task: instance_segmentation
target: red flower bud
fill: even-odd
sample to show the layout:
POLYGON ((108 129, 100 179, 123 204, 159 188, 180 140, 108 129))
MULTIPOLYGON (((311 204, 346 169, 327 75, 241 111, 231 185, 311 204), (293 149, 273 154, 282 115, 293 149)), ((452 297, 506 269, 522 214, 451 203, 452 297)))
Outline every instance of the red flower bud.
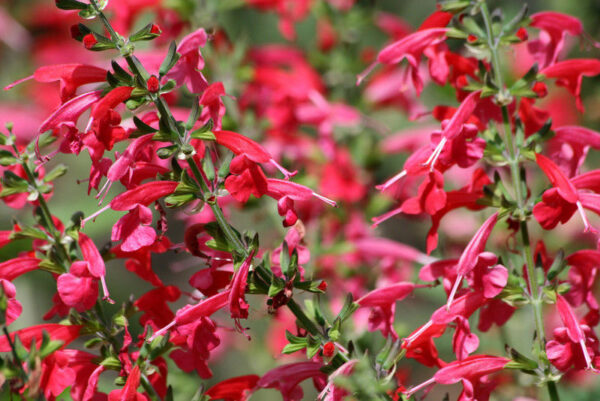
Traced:
POLYGON ((460 75, 456 80, 456 87, 459 89, 461 89, 467 86, 468 84, 468 80, 466 76, 467 75, 460 75))
POLYGON ((83 43, 86 49, 91 50, 94 46, 94 45, 98 43, 97 39, 95 37, 91 32, 83 37, 83 43))
POLYGON ((335 351, 335 345, 332 341, 328 342, 323 346, 323 356, 328 358, 333 356, 335 351))
POLYGON ((160 35, 162 32, 161 28, 157 25, 156 24, 152 24, 150 31, 153 34, 160 35))
POLYGON ((538 97, 542 98, 546 96, 548 93, 547 87, 545 83, 543 82, 537 81, 539 82, 535 82, 531 89, 536 93, 538 97))
POLYGON ((326 282, 327 281, 322 281, 318 286, 317 288, 320 289, 320 290, 325 292, 326 291, 328 286, 326 282))
POLYGON ((469 43, 473 43, 477 41, 478 39, 478 37, 472 34, 469 34, 467 38, 467 42, 469 43))
POLYGON ((148 79, 147 83, 147 87, 149 92, 154 93, 158 92, 159 88, 159 81, 157 77, 153 75, 148 79))
POLYGON ((528 39, 528 33, 526 29, 522 27, 517 30, 516 35, 521 41, 527 41, 528 39))

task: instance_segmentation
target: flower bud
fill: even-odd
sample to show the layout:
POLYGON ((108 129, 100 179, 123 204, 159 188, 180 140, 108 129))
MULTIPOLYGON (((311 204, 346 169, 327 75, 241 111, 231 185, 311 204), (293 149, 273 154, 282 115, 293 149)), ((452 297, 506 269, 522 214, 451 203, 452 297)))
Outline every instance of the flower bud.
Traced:
POLYGON ((160 35, 162 32, 161 28, 156 24, 152 24, 151 26, 150 33, 157 35, 160 35))
POLYGON ((537 95, 537 96, 541 98, 545 97, 548 93, 547 87, 545 83, 543 82, 538 81, 533 84, 532 89, 537 95))
POLYGON ((467 38, 467 42, 469 43, 473 43, 477 41, 478 39, 478 37, 472 34, 469 34, 467 38))
POLYGON ((333 356, 335 352, 335 345, 332 341, 328 342, 323 346, 323 356, 328 358, 333 356))
POLYGON ((526 29, 522 27, 517 30, 516 35, 521 41, 527 41, 528 39, 528 33, 526 29))
POLYGON ((160 87, 159 81, 157 77, 154 75, 153 75, 148 79, 147 83, 147 87, 149 92, 153 93, 157 93, 160 87))
POLYGON ((89 33, 83 37, 83 43, 86 49, 91 50, 98 42, 98 41, 95 36, 91 33, 89 33))

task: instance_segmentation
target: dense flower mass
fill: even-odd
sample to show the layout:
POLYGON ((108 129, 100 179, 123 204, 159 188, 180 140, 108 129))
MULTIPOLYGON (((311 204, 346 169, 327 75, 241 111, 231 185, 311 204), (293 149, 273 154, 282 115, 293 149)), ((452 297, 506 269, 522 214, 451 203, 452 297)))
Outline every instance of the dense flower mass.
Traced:
POLYGON ((577 385, 593 399, 600 366, 600 344, 595 330, 600 322, 596 283, 600 266, 600 170, 593 167, 600 145, 600 132, 580 125, 598 118, 588 85, 600 74, 599 45, 577 17, 546 9, 532 13, 518 1, 492 11, 485 0, 442 0, 415 24, 373 2, 346 0, 137 1, 57 0, 52 4, 34 0, 12 8, 0 4, 0 55, 10 61, 26 50, 32 57, 26 67, 6 61, 6 100, 0 100, 0 198, 7 217, 0 233, 0 382, 4 399, 97 401, 252 400, 275 395, 284 401, 403 400, 440 399, 466 401, 557 401, 577 385), (573 39, 584 43, 574 58, 573 39), (59 186, 70 180, 85 186, 59 186), (61 161, 76 167, 73 176, 61 161), (46 309, 32 312, 32 304, 46 309))

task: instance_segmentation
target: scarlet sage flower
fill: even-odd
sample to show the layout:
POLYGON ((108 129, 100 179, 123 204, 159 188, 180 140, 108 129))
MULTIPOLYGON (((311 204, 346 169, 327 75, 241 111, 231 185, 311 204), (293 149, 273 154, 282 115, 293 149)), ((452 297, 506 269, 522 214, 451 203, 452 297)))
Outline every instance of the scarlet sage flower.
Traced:
POLYGON ((403 38, 387 46, 379 52, 376 62, 372 64, 362 73, 358 76, 357 85, 359 85, 362 81, 375 67, 378 63, 385 64, 396 64, 406 59, 409 65, 407 71, 410 75, 414 86, 418 95, 421 91, 423 86, 423 81, 419 71, 419 65, 423 53, 427 47, 435 45, 444 41, 448 28, 431 28, 418 31, 403 38))
POLYGON ((229 298, 228 300, 231 317, 236 320, 236 324, 239 329, 239 319, 244 319, 248 318, 248 310, 249 306, 245 300, 245 295, 248 275, 249 271, 255 251, 252 251, 242 264, 234 275, 231 284, 231 289, 229 292, 229 298))
POLYGON ((545 11, 531 15, 531 26, 544 31, 537 40, 533 40, 528 43, 528 50, 539 63, 542 69, 556 62, 561 51, 565 44, 565 39, 567 34, 577 36, 583 34, 583 26, 580 20, 572 16, 566 14, 550 11, 545 11))
POLYGON ((447 304, 447 308, 449 308, 458 289, 462 281, 463 277, 473 270, 478 264, 480 256, 484 251, 487 240, 497 221, 498 216, 498 212, 488 218, 475 234, 461 255, 457 265, 457 277, 454 285, 448 298, 447 304))
POLYGON ((451 118, 442 122, 442 130, 439 136, 439 141, 433 150, 425 147, 415 153, 405 162, 404 169, 399 173, 385 182, 385 183, 376 187, 383 192, 407 174, 416 175, 420 175, 427 171, 425 168, 429 165, 429 171, 432 172, 446 145, 454 149, 454 141, 458 141, 456 151, 451 152, 449 163, 458 163, 467 166, 479 159, 477 158, 471 162, 466 161, 470 158, 468 154, 463 153, 468 145, 463 139, 472 139, 476 134, 477 130, 473 130, 468 123, 480 100, 481 91, 472 92, 472 93, 466 97, 451 118))
POLYGON ((5 323, 7 327, 9 325, 19 317, 22 311, 22 306, 20 302, 16 299, 16 288, 13 283, 5 279, 0 279, 0 286, 2 290, 2 293, 6 296, 7 302, 5 314, 5 323))
POLYGON ((257 388, 273 388, 278 389, 281 393, 284 401, 296 401, 302 399, 303 395, 302 389, 298 383, 310 378, 317 379, 326 379, 327 376, 321 372, 322 364, 318 362, 299 362, 280 366, 269 371, 261 377, 257 384, 257 388))
POLYGON ((126 383, 122 389, 113 390, 109 393, 108 400, 111 401, 145 401, 148 399, 141 394, 137 392, 137 388, 139 387, 141 374, 140 369, 138 365, 135 365, 127 377, 126 383))
POLYGON ((217 383, 207 390, 205 394, 209 396, 211 400, 238 401, 246 401, 252 393, 260 377, 256 375, 246 375, 231 378, 217 383))
POLYGON ((208 82, 201 72, 204 67, 204 60, 200 52, 199 48, 204 47, 208 40, 208 35, 204 29, 198 29, 183 38, 177 47, 177 51, 181 56, 173 68, 166 74, 166 79, 173 79, 177 82, 177 86, 186 85, 190 92, 196 94, 200 94, 204 92, 208 86, 208 82))
POLYGON ((453 384, 462 381, 463 387, 463 392, 459 398, 462 400, 476 400, 480 399, 476 393, 475 388, 481 378, 491 374, 502 370, 510 361, 510 359, 500 357, 485 355, 474 355, 463 360, 451 362, 436 372, 433 377, 425 382, 406 391, 403 393, 409 398, 416 392, 435 383, 442 384, 453 384))
POLYGON ((105 280, 106 270, 104 261, 93 241, 86 235, 79 231, 79 238, 78 243, 82 252, 85 261, 89 262, 89 266, 88 268, 91 275, 95 278, 100 280, 101 282, 104 295, 103 299, 113 303, 115 302, 110 299, 105 280))
POLYGON ((202 317, 208 317, 229 304, 229 290, 227 290, 207 298, 194 305, 187 305, 177 311, 174 320, 167 325, 156 332, 154 334, 151 338, 152 339, 157 336, 162 335, 171 328, 192 323, 202 317))
POLYGON ((277 163, 269 153, 259 144, 241 134, 231 131, 212 131, 216 138, 217 143, 227 148, 237 155, 245 155, 250 160, 256 163, 270 163, 282 172, 287 180, 292 177, 298 172, 290 172, 277 163))
POLYGON ((41 260, 36 258, 30 257, 19 257, 0 263, 0 279, 4 279, 9 281, 13 281, 17 277, 30 271, 36 270, 39 266, 41 260))
POLYGON ((48 83, 60 81, 60 96, 63 103, 74 97, 77 89, 81 86, 86 84, 98 82, 104 82, 106 79, 107 70, 94 66, 82 64, 60 64, 40 67, 36 70, 33 75, 14 82, 3 89, 9 90, 16 85, 28 80, 33 79, 39 82, 48 83))
POLYGON ((85 132, 88 132, 94 121, 103 119, 107 117, 110 111, 126 100, 130 97, 134 87, 121 86, 113 89, 109 92, 99 101, 93 106, 89 122, 85 132))
POLYGON ((600 74, 600 60, 592 59, 572 59, 560 62, 551 65, 541 70, 539 73, 547 78, 556 79, 556 84, 564 87, 576 97, 576 104, 579 111, 583 113, 584 109, 581 97, 581 90, 582 80, 584 76, 590 77, 600 74))
MULTIPOLYGON (((18 336, 25 348, 29 349, 34 339, 38 347, 42 343, 43 331, 47 332, 51 340, 62 341, 61 349, 65 347, 70 343, 79 337, 79 333, 83 326, 77 325, 66 325, 49 323, 29 327, 10 333, 10 339, 14 344, 15 336, 18 336)), ((11 352, 11 346, 6 336, 2 336, 0 339, 0 352, 11 352)))
POLYGON ((585 231, 596 231, 591 225, 585 213, 584 209, 590 210, 600 215, 600 195, 579 191, 568 177, 548 158, 540 154, 536 154, 536 161, 554 187, 542 194, 542 201, 536 204, 533 209, 533 213, 536 219, 545 230, 554 228, 559 222, 564 223, 568 221, 577 210, 580 214, 585 225, 585 231))
POLYGON ((393 339, 397 339, 398 336, 393 327, 394 316, 395 312, 395 303, 402 300, 412 293, 415 288, 422 287, 409 282, 401 282, 379 288, 368 293, 356 301, 361 307, 368 307, 373 309, 369 321, 369 331, 380 329, 384 338, 391 334, 393 339))
POLYGON ((584 356, 586 365, 586 369, 596 372, 598 372, 592 364, 592 359, 588 351, 585 334, 567 300, 559 294, 557 294, 557 299, 556 306, 562 321, 565 326, 567 335, 572 342, 579 345, 584 356))

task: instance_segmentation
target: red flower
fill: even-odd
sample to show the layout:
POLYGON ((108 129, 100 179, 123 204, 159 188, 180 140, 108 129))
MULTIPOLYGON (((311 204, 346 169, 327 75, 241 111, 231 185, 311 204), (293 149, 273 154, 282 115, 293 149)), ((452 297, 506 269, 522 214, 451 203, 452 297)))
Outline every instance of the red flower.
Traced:
POLYGON ((556 84, 564 87, 576 97, 577 108, 583 113, 584 109, 581 98, 581 90, 582 80, 584 76, 590 77, 600 74, 600 60, 592 59, 572 59, 560 62, 550 65, 539 72, 546 77, 556 79, 556 84))
POLYGON ((366 307, 373 308, 369 320, 369 331, 380 329, 384 337, 391 335, 393 339, 399 338, 393 327, 396 301, 400 301, 407 297, 418 286, 412 283, 406 282, 400 282, 394 284, 376 289, 368 293, 356 301, 361 307, 366 307))
POLYGON ((255 388, 260 377, 256 375, 247 375, 243 376, 240 376, 224 380, 214 385, 204 393, 209 396, 211 400, 238 401, 246 401, 250 396, 255 388))
POLYGON ((533 209, 533 214, 542 227, 547 230, 555 227, 559 222, 564 223, 568 221, 577 210, 581 215, 586 231, 596 231, 591 225, 585 213, 584 209, 588 209, 600 214, 600 195, 583 192, 579 191, 572 182, 576 179, 571 180, 548 158, 540 154, 536 154, 536 161, 549 179, 553 187, 542 194, 542 202, 537 203, 533 209))
POLYGON ((94 66, 82 64, 59 64, 40 67, 35 71, 33 75, 20 80, 16 81, 3 89, 8 90, 14 86, 25 81, 33 78, 38 82, 47 83, 60 81, 60 96, 63 103, 74 97, 78 88, 83 85, 98 82, 104 82, 106 79, 107 70, 94 66))
MULTIPOLYGON (((487 240, 497 221, 498 213, 495 213, 487 219, 475 234, 461 255, 457 265, 457 278, 451 292, 448 298, 447 305, 448 309, 452 303, 454 296, 460 285, 463 277, 476 268, 484 251, 487 240)), ((496 295, 494 293, 490 298, 496 295)))
POLYGON ((123 388, 121 389, 114 390, 109 393, 108 401, 147 401, 147 398, 141 394, 137 392, 137 388, 139 387, 141 374, 139 366, 135 365, 133 368, 129 374, 128 374, 126 382, 123 388))
POLYGON ((299 383, 309 378, 326 378, 326 375, 320 370, 323 365, 318 362, 298 362, 277 367, 264 374, 256 384, 257 388, 277 388, 281 393, 284 401, 298 401, 302 399, 303 395, 302 389, 299 385, 299 383))

